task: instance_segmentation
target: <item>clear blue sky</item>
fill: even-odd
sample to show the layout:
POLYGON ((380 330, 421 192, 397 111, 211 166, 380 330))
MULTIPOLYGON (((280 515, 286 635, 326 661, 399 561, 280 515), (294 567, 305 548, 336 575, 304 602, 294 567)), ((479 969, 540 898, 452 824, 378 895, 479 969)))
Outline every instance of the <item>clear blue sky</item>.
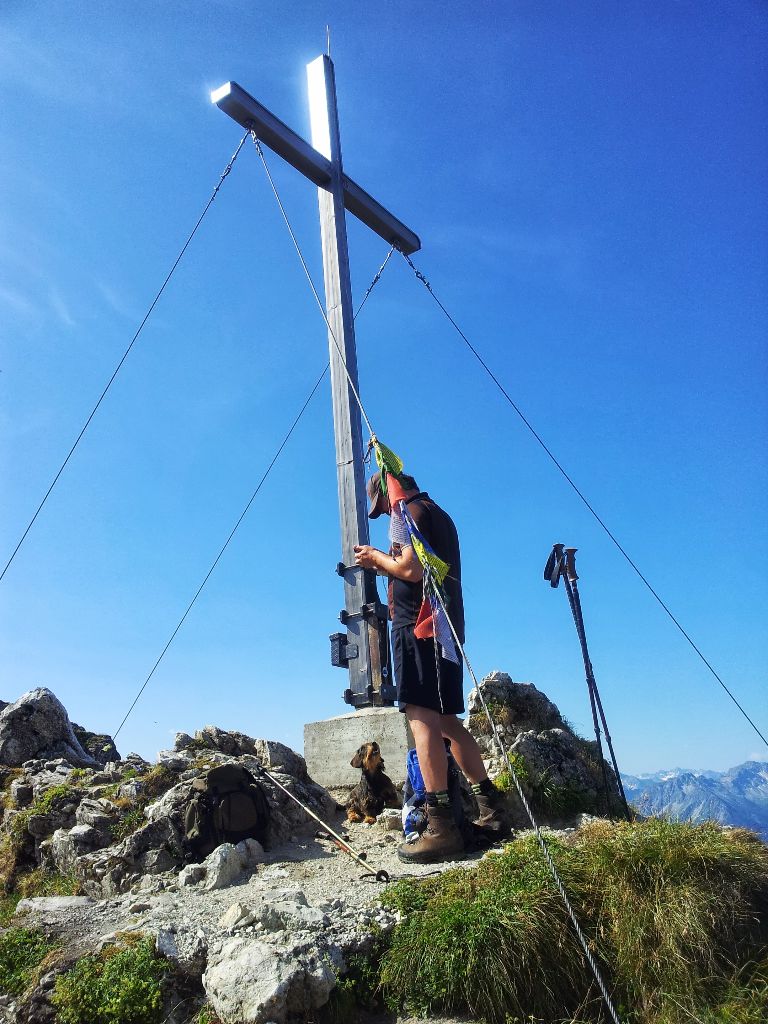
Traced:
MULTIPOLYGON (((347 171, 421 235, 420 267, 531 420, 763 729, 768 726, 764 539, 768 501, 766 392, 768 305, 767 94, 768 10, 759 2, 409 3, 41 3, 5 2, 1 14, 0 394, 3 495, 0 534, 4 564, 199 213, 242 132, 209 102, 209 89, 235 79, 303 135, 309 134, 304 65, 322 52, 330 22, 347 171)), ((326 334, 255 154, 245 149, 166 293, 0 588, 2 699, 42 684, 53 688, 79 723, 108 732, 116 728, 327 359, 326 334)), ((723 768, 768 753, 505 404, 400 259, 393 261, 358 322, 361 389, 376 430, 458 523, 463 545, 469 655, 480 674, 499 667, 542 688, 587 735, 591 719, 580 656, 564 594, 545 585, 541 571, 553 541, 579 546, 582 597, 596 673, 622 768, 635 772, 679 765, 723 768)), ((324 385, 120 737, 119 746, 153 756, 175 733, 211 722, 301 746, 303 723, 343 712, 344 672, 330 667, 328 639, 343 601, 329 394, 324 385)), ((273 158, 271 164, 318 283, 321 273, 315 187, 273 158)), ((383 241, 349 219, 353 283, 358 299, 387 251, 383 241)))

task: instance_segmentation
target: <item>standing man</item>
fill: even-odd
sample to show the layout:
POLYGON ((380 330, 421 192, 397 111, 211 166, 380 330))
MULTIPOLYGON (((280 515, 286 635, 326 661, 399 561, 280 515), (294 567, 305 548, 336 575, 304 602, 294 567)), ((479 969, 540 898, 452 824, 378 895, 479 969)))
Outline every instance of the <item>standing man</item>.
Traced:
MULTIPOLYGON (((464 842, 453 815, 448 796, 448 765, 444 739, 450 740, 451 751, 471 785, 481 813, 475 824, 499 839, 510 833, 501 808, 503 798, 488 778, 479 747, 457 716, 464 712, 463 665, 443 658, 435 638, 419 639, 413 634, 424 596, 422 566, 411 544, 393 544, 389 554, 368 545, 355 547, 355 563, 389 577, 389 612, 392 623, 393 662, 400 709, 406 714, 415 742, 426 791, 428 825, 417 842, 402 845, 397 852, 402 861, 418 863, 458 859, 464 854, 464 842)), ((417 528, 441 560, 451 567, 443 583, 447 612, 460 641, 464 643, 464 617, 458 535, 452 519, 406 474, 398 475, 407 509, 417 528)), ((389 499, 381 490, 379 471, 368 481, 369 519, 392 513, 389 499)))

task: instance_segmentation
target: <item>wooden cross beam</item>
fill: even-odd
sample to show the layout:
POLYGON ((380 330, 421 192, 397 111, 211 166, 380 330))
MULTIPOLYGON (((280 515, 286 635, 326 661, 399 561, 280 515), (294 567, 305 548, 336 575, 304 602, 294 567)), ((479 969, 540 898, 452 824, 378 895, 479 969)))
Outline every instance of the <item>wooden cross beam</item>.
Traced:
POLYGON ((350 685, 344 699, 357 708, 393 701, 392 679, 386 677, 388 643, 387 622, 373 613, 377 603, 375 576, 354 566, 354 545, 369 543, 361 417, 352 386, 359 391, 345 214, 347 209, 386 241, 409 255, 420 248, 420 238, 343 172, 334 70, 330 57, 323 55, 307 65, 311 129, 311 145, 233 81, 212 92, 211 101, 246 129, 253 130, 261 142, 291 164, 318 187, 330 361, 346 610, 340 616, 347 630, 344 661, 348 660, 350 685))

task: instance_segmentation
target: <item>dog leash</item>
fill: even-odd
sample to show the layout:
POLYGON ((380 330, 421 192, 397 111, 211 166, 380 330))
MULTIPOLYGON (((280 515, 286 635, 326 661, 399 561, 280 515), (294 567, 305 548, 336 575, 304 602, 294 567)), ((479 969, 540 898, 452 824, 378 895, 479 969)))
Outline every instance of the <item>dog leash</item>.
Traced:
POLYGON ((366 863, 366 854, 357 852, 337 833, 313 811, 308 807, 292 793, 269 772, 263 766, 259 765, 255 773, 264 775, 310 816, 322 826, 324 831, 331 837, 337 846, 365 868, 365 877, 370 876, 378 882, 386 883, 390 881, 390 877, 387 871, 374 869, 366 863))

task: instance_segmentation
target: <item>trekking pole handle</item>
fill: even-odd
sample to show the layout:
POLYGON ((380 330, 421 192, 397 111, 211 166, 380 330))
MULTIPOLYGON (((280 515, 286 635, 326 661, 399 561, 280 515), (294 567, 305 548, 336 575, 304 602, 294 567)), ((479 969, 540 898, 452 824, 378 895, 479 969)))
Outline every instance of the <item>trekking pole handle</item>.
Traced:
POLYGON ((574 547, 564 549, 566 568, 568 578, 572 583, 579 579, 576 569, 576 565, 575 556, 578 549, 574 547))
POLYGON ((558 587, 563 566, 563 555, 564 545, 560 544, 554 544, 547 561, 544 571, 544 580, 549 582, 553 589, 558 587))

